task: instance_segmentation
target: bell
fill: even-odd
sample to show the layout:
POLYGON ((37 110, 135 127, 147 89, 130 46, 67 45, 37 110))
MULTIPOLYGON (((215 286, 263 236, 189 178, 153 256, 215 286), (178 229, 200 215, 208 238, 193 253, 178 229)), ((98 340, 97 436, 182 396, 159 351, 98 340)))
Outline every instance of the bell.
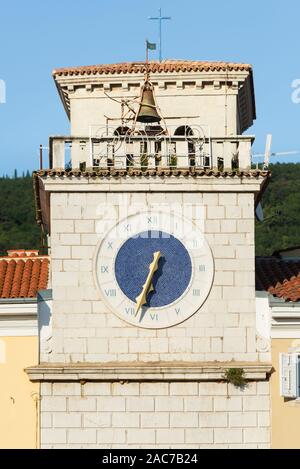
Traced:
POLYGON ((140 106, 136 120, 139 122, 146 123, 160 122, 161 118, 158 114, 154 99, 153 89, 150 83, 146 82, 143 87, 142 92, 142 96, 140 106))

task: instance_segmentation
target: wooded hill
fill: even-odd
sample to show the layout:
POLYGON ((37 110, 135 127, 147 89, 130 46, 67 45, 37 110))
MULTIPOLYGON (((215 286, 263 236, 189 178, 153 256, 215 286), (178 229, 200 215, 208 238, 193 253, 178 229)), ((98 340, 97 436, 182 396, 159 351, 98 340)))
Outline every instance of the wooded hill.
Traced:
MULTIPOLYGON (((256 222, 256 255, 270 255, 276 250, 300 245, 300 163, 298 164, 280 164, 270 165, 273 176, 269 185, 263 197, 262 203, 264 210, 265 219, 263 223, 256 222)), ((40 230, 35 221, 35 214, 32 179, 28 174, 24 177, 17 178, 15 173, 15 178, 0 178, 0 255, 5 255, 8 249, 24 248, 29 249, 40 249, 40 230)))

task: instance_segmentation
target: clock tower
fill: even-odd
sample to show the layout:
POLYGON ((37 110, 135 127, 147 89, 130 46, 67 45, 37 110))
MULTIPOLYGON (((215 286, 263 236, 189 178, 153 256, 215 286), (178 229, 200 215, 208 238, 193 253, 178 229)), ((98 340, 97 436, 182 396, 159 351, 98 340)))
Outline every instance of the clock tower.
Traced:
POLYGON ((269 377, 271 368, 268 344, 263 343, 256 331, 254 221, 256 205, 269 179, 269 172, 251 169, 251 146, 255 137, 243 134, 256 118, 252 70, 248 64, 178 61, 128 63, 59 69, 53 72, 54 81, 71 124, 71 136, 50 136, 49 167, 34 174, 38 220, 48 237, 51 261, 52 307, 40 306, 40 356, 38 364, 27 369, 30 379, 41 383, 41 448, 79 447, 124 448, 269 448, 269 377), (238 387, 231 382, 234 375, 241 376, 238 387))

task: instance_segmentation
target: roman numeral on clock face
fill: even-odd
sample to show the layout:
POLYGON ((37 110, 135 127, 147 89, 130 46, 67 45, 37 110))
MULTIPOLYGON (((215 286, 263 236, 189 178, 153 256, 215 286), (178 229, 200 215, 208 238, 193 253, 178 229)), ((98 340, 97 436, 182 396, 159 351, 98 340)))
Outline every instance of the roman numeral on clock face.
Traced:
POLYGON ((154 313, 156 314, 150 313, 150 317, 152 320, 156 320, 157 322, 158 318, 158 314, 154 313))
POLYGON ((107 297, 116 297, 116 289, 105 289, 104 291, 107 297))

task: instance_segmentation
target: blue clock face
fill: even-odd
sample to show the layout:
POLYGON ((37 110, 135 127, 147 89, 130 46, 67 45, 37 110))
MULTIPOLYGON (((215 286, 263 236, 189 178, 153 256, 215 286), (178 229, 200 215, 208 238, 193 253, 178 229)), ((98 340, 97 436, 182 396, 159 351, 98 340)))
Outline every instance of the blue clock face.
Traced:
POLYGON ((94 266, 95 278, 104 303, 121 319, 134 326, 150 329, 163 329, 179 324, 189 318, 199 310, 209 294, 213 280, 214 268, 212 253, 198 225, 191 220, 184 218, 179 214, 163 210, 140 212, 125 217, 110 228, 100 241, 94 266))
POLYGON ((149 293, 147 297, 147 307, 158 308, 168 305, 179 299, 188 287, 190 283, 192 275, 192 264, 190 256, 187 250, 181 242, 175 237, 163 231, 148 230, 128 239, 121 247, 116 255, 115 264, 115 274, 117 282, 121 290, 131 301, 135 302, 147 278, 149 271, 149 267, 153 259, 153 254, 158 251, 162 254, 158 263, 158 267, 153 276, 152 283, 154 290, 149 293))

